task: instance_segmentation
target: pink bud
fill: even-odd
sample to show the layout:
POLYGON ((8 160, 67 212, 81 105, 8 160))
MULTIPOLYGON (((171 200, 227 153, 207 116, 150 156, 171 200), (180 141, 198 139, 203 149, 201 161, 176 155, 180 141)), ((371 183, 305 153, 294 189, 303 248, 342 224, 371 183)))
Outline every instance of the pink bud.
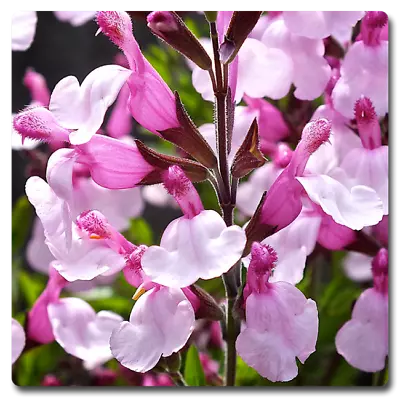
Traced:
POLYGON ((51 374, 47 374, 43 379, 42 383, 41 381, 41 386, 63 386, 60 380, 55 376, 51 374))
POLYGON ((181 208, 186 217, 192 218, 204 210, 201 200, 197 191, 190 180, 187 177, 183 171, 179 166, 173 165, 168 170, 163 173, 163 184, 169 194, 173 196, 181 208))
POLYGON ((31 97, 34 102, 38 103, 43 106, 48 106, 50 101, 50 93, 48 88, 46 82, 45 78, 40 74, 36 72, 32 69, 28 68, 25 74, 23 82, 30 92, 31 97))
POLYGON ((382 145, 381 134, 379 123, 376 112, 371 100, 367 97, 362 97, 356 101, 354 108, 354 112, 360 137, 364 148, 369 149, 374 149, 382 145))
POLYGON ((368 11, 362 21, 361 26, 361 33, 362 39, 365 45, 370 46, 376 46, 380 44, 381 38, 380 39, 381 32, 388 22, 388 17, 386 13, 379 11, 368 11))
POLYGON ((377 254, 372 261, 372 268, 374 284, 375 289, 384 294, 388 294, 388 267, 389 259, 388 250, 385 248, 381 248, 377 254))
POLYGON ((28 314, 27 333, 27 337, 32 340, 43 344, 50 343, 55 340, 52 327, 49 318, 47 309, 48 305, 58 301, 61 291, 68 283, 53 267, 50 267, 49 274, 49 279, 46 287, 33 306, 28 314))
POLYGON ((43 107, 28 107, 14 117, 13 124, 14 129, 22 136, 22 142, 26 138, 46 142, 59 141, 61 140, 67 142, 69 141, 69 131, 63 128, 59 125, 51 112, 43 107))
POLYGON ((170 32, 178 30, 178 25, 174 17, 171 12, 165 11, 155 11, 150 13, 147 18, 148 26, 153 32, 163 37, 163 32, 170 32))

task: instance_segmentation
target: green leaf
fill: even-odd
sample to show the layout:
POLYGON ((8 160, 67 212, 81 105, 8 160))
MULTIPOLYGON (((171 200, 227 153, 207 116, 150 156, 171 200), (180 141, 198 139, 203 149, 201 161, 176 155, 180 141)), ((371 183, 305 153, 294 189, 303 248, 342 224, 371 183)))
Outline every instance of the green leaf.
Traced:
POLYGON ((149 245, 153 245, 153 233, 151 228, 149 224, 142 218, 131 219, 130 229, 124 235, 128 240, 137 245, 142 244, 149 245))
POLYGON ((32 214, 33 209, 26 196, 21 196, 17 201, 13 209, 12 214, 12 252, 13 254, 22 248, 26 240, 30 230, 30 222, 32 218, 32 214))
POLYGON ((189 386, 205 386, 205 377, 204 373, 199 357, 197 349, 194 345, 191 345, 187 353, 186 358, 184 372, 184 376, 185 380, 189 386))
POLYGON ((53 343, 36 347, 22 354, 15 364, 13 374, 13 381, 16 385, 23 386, 39 386, 45 375, 49 373, 53 373, 57 371, 57 366, 65 352, 55 341, 53 343))
POLYGON ((19 273, 19 281, 20 293, 23 294, 27 307, 28 308, 32 307, 32 306, 40 295, 44 289, 46 284, 44 280, 46 277, 41 277, 37 275, 27 273, 26 271, 20 270, 19 273))

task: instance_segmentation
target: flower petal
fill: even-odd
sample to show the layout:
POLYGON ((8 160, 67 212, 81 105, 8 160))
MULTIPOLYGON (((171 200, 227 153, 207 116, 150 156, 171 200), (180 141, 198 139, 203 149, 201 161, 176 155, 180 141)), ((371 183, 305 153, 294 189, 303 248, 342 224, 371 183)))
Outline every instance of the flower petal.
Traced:
POLYGON ((12 318, 12 357, 11 355, 12 360, 12 364, 18 359, 22 352, 25 346, 25 333, 23 328, 19 323, 19 322, 12 318))
POLYGON ((155 366, 162 355, 168 356, 182 348, 188 339, 194 327, 194 310, 181 290, 164 288, 150 290, 140 297, 133 308, 130 318, 130 322, 125 321, 112 333, 110 344, 113 355, 122 365, 137 372, 146 372, 155 366))
POLYGON ((337 334, 335 341, 338 353, 342 355, 350 365, 363 371, 370 372, 374 372, 382 370, 385 366, 385 360, 388 353, 388 298, 378 292, 374 289, 368 289, 361 294, 354 307, 352 315, 352 319, 344 324, 337 334))
POLYGON ((82 83, 80 97, 80 105, 83 109, 82 120, 78 130, 70 134, 70 138, 71 144, 79 144, 86 143, 97 131, 101 126, 108 108, 115 100, 119 92, 131 74, 131 71, 118 65, 106 65, 96 69, 89 74, 82 83))
POLYGON ((388 146, 382 146, 373 150, 369 150, 364 148, 357 148, 350 151, 344 159, 340 166, 352 180, 353 179, 355 184, 367 186, 375 190, 383 203, 384 211, 384 215, 387 215, 389 211, 389 179, 388 175, 389 171, 388 160, 389 153, 388 146))
POLYGON ((240 257, 245 246, 246 238, 244 231, 237 226, 227 227, 219 214, 211 210, 205 210, 191 219, 182 217, 171 222, 164 232, 160 246, 151 246, 144 254, 141 262, 144 271, 154 282, 171 287, 179 288, 187 286, 195 282, 200 278, 209 279, 216 277, 229 270, 240 257))
POLYGON ((372 274, 372 267, 371 265, 372 261, 372 257, 361 253, 355 252, 348 252, 348 253, 343 260, 343 268, 346 275, 351 279, 355 281, 360 282, 371 281, 373 277, 372 274))
POLYGON ((376 224, 383 218, 383 205, 376 192, 372 189, 368 187, 359 185, 353 187, 349 190, 343 184, 332 178, 326 175, 299 177, 296 178, 304 188, 311 200, 317 204, 339 224, 349 227, 350 229, 359 230, 366 226, 371 226, 376 224))
POLYGON ((122 319, 119 315, 108 311, 100 311, 97 315, 90 305, 81 299, 77 298, 63 298, 59 302, 53 303, 48 306, 49 317, 53 328, 53 332, 57 342, 63 347, 66 352, 85 361, 86 366, 91 369, 111 359, 112 355, 109 345, 109 341, 112 331, 121 323, 122 319))
POLYGON ((12 51, 24 51, 28 49, 31 45, 35 36, 37 20, 37 16, 36 11, 15 11, 12 16, 12 51))

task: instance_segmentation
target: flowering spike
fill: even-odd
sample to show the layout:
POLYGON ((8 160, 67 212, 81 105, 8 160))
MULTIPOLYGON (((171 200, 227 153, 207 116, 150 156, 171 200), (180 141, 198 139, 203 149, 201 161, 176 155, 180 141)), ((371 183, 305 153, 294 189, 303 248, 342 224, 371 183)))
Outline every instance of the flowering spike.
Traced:
POLYGON ((153 33, 162 39, 173 48, 180 52, 191 60, 204 70, 210 70, 212 67, 212 62, 206 51, 201 44, 189 29, 184 22, 176 13, 168 11, 155 11, 150 13, 147 18, 148 26, 153 33))
POLYGON ((178 203, 184 213, 188 218, 192 218, 204 210, 202 203, 197 191, 194 187, 192 183, 187 177, 181 168, 176 165, 168 167, 168 170, 163 173, 163 180, 164 186, 170 195, 172 195, 178 203))
POLYGON ((367 97, 364 96, 356 101, 354 108, 354 112, 357 123, 358 128, 360 137, 364 147, 368 149, 373 149, 381 146, 382 143, 381 138, 381 132, 378 119, 372 101, 367 97))
POLYGON ((68 142, 69 131, 60 126, 50 111, 43 107, 28 107, 15 116, 13 120, 13 127, 22 137, 22 141, 26 138, 45 142, 62 141, 68 142))

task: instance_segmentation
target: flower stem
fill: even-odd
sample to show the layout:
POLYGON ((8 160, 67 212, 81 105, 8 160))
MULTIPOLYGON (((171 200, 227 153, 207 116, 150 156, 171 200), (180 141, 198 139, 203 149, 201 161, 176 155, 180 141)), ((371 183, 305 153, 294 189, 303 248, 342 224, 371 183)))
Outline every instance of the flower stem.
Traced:
MULTIPOLYGON (((215 75, 215 80, 212 80, 215 98, 215 107, 216 129, 218 156, 219 164, 218 162, 219 171, 216 171, 217 182, 219 187, 220 199, 220 204, 222 211, 224 220, 227 226, 233 225, 233 212, 235 208, 237 181, 232 182, 234 186, 231 190, 231 180, 228 158, 227 106, 228 82, 228 66, 222 67, 220 59, 218 35, 215 22, 210 22, 210 34, 213 47, 215 75)), ((239 333, 240 322, 235 319, 233 310, 237 295, 240 282, 237 281, 238 269, 240 274, 240 259, 229 271, 222 276, 225 287, 227 302, 224 338, 227 344, 225 371, 225 386, 234 386, 235 382, 236 368, 236 350, 235 345, 236 339, 239 333)))
POLYGON ((181 373, 178 371, 179 372, 171 373, 170 372, 170 376, 174 382, 176 386, 188 386, 188 385, 184 379, 181 373))

